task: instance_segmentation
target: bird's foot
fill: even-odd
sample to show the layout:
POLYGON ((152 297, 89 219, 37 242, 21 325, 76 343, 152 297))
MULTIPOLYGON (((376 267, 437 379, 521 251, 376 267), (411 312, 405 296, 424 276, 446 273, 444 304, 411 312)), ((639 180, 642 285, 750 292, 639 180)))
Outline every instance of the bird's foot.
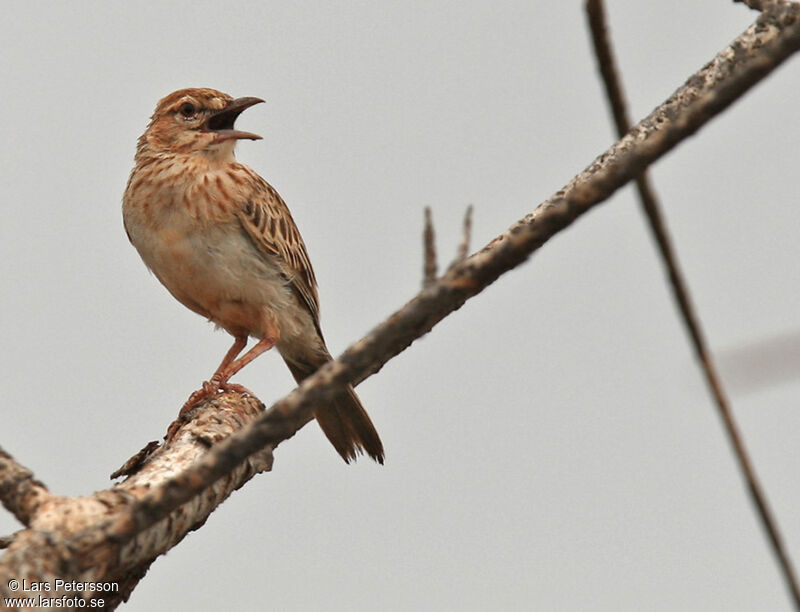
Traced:
POLYGON ((223 383, 214 376, 209 381, 205 381, 200 388, 191 394, 182 407, 176 419, 168 427, 166 438, 167 441, 171 440, 175 435, 182 424, 188 421, 188 415, 194 407, 216 394, 227 383, 223 383))
POLYGON ((216 394, 222 386, 227 384, 216 380, 213 376, 212 379, 203 383, 201 388, 193 392, 184 404, 179 412, 178 419, 180 419, 186 415, 191 409, 203 401, 216 394))
POLYGON ((220 376, 215 375, 208 381, 204 382, 201 388, 193 392, 182 407, 176 420, 171 423, 168 429, 166 439, 171 440, 177 432, 181 425, 188 420, 187 416, 194 407, 217 394, 219 392, 233 392, 253 397, 256 395, 247 388, 241 385, 233 383, 229 383, 220 376))

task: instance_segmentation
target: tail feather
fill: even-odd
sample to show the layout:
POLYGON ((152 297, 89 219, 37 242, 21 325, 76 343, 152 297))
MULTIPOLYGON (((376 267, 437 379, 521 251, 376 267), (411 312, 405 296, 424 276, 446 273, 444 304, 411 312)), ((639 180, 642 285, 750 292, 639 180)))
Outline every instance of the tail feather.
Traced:
MULTIPOLYGON (((365 453, 378 463, 384 464, 384 452, 381 440, 369 416, 362 405, 352 386, 348 385, 343 391, 335 396, 327 405, 316 407, 315 417, 322 430, 337 451, 347 463, 355 459, 361 452, 365 453)), ((316 364, 302 363, 284 358, 286 363, 298 384, 317 370, 326 360, 316 364)))

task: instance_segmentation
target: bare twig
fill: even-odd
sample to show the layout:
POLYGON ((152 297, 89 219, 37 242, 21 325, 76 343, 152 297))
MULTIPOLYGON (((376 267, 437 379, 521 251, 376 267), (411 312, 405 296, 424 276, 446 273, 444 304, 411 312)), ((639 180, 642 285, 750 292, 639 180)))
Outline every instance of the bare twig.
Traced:
MULTIPOLYGON (((745 481, 782 572, 796 609, 800 610, 800 591, 793 567, 777 524, 759 481, 723 388, 689 294, 688 285, 685 281, 656 196, 647 172, 643 171, 636 179, 637 190, 650 227, 668 274, 673 293, 700 364, 707 384, 712 394, 745 481)), ((627 106, 615 63, 612 47, 607 34, 605 12, 602 0, 587 0, 586 7, 594 46, 618 134, 621 138, 630 128, 627 106)))
POLYGON ((103 532, 124 539, 164 518, 171 510, 188 501, 252 453, 261 448, 276 446, 312 418, 314 404, 327 399, 346 383, 357 384, 381 369, 383 365, 471 297, 483 290, 502 274, 523 262, 556 233, 570 225, 577 217, 604 200, 681 141, 694 133, 773 70, 800 47, 800 5, 781 6, 762 14, 754 24, 691 78, 666 101, 555 195, 486 246, 453 268, 332 362, 325 365, 289 395, 276 403, 250 425, 215 446, 198 462, 157 495, 149 495, 132 508, 123 519, 103 525, 103 532))
POLYGON ((32 472, 20 464, 0 447, 0 503, 24 525, 29 526, 32 519, 42 504, 52 497, 45 486, 33 477, 32 472))
POLYGON ((430 207, 426 205, 425 210, 424 243, 424 258, 425 256, 424 266, 423 289, 428 287, 435 282, 437 275, 437 258, 435 240, 435 234, 432 219, 432 212, 430 207))
MULTIPOLYGON (((432 215, 430 207, 425 207, 425 214, 424 242, 425 252, 425 273, 423 281, 423 289, 429 287, 435 283, 437 276, 437 260, 434 229, 432 219, 432 215)), ((459 243, 455 258, 447 269, 449 270, 465 259, 469 252, 473 206, 469 205, 466 211, 463 223, 462 237, 459 243)))
POLYGON ((470 204, 467 208, 464 218, 463 225, 463 229, 461 242, 459 244, 456 256, 451 267, 465 259, 469 253, 471 238, 472 220, 473 206, 470 204))

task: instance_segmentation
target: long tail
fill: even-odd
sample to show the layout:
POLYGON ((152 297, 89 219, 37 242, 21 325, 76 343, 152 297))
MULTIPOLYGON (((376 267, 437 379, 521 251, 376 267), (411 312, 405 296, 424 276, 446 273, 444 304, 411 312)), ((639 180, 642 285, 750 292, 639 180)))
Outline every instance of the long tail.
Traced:
MULTIPOLYGON (((370 418, 352 387, 349 384, 343 392, 335 396, 327 405, 318 407, 315 412, 315 417, 323 432, 347 464, 363 452, 382 465, 384 461, 384 452, 381 440, 370 418)), ((283 357, 298 384, 331 359, 328 354, 326 359, 322 359, 317 363, 303 363, 283 357)))

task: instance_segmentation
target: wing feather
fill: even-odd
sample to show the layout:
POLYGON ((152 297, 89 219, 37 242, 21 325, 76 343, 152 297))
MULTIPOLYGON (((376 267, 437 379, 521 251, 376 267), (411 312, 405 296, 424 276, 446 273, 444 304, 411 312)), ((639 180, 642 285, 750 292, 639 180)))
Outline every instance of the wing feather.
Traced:
POLYGON ((319 307, 316 278, 304 242, 288 208, 276 190, 254 172, 250 171, 253 182, 252 194, 238 210, 238 217, 245 231, 261 251, 274 259, 288 282, 308 308, 319 332, 319 307))

